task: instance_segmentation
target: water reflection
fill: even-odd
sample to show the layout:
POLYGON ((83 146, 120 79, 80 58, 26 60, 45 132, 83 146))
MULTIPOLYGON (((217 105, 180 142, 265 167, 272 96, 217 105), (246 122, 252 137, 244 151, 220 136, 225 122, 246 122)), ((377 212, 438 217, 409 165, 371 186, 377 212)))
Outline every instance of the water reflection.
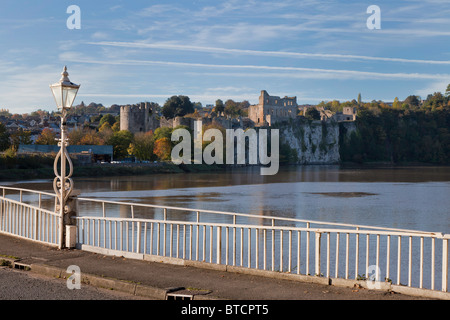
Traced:
MULTIPOLYGON (((329 166, 298 166, 294 167, 283 167, 276 176, 261 176, 258 168, 239 168, 224 172, 165 174, 134 176, 82 178, 75 178, 75 188, 80 190, 82 196, 160 205, 177 206, 196 209, 206 209, 296 218, 412 229, 450 233, 450 216, 448 210, 450 206, 450 167, 426 167, 372 168, 329 166)), ((15 187, 52 191, 51 181, 39 180, 13 183, 15 187)), ((163 217, 161 211, 136 209, 135 214, 140 217, 157 218, 163 217)), ((176 211, 177 220, 195 220, 194 215, 176 211)), ((130 216, 129 208, 115 209, 114 215, 122 217, 130 216)), ((97 214, 99 209, 93 208, 85 208, 88 213, 97 214)))

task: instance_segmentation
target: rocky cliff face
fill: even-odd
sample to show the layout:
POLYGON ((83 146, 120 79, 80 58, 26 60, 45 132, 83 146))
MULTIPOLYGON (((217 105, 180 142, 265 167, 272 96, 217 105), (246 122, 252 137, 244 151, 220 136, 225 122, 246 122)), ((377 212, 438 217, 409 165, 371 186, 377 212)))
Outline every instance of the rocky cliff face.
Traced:
POLYGON ((339 124, 335 122, 307 121, 304 120, 300 121, 294 121, 288 124, 279 125, 280 135, 280 144, 285 144, 291 149, 291 153, 297 156, 291 157, 291 161, 300 164, 334 164, 340 162, 339 143, 339 124))

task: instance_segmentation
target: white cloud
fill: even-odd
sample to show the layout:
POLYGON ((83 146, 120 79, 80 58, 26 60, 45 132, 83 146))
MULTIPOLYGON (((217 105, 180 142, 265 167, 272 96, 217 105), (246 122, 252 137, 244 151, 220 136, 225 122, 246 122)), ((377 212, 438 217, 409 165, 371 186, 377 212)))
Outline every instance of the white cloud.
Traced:
POLYGON ((101 40, 108 39, 109 37, 109 35, 105 32, 98 31, 94 33, 91 36, 92 39, 97 40, 101 40))
POLYGON ((424 100, 426 98, 428 94, 432 94, 436 92, 446 93, 445 92, 447 87, 450 83, 450 77, 446 80, 438 81, 434 81, 428 84, 429 85, 424 88, 419 90, 414 94, 421 96, 424 100))
POLYGON ((298 52, 276 51, 251 50, 239 49, 233 49, 214 47, 187 45, 168 43, 155 43, 133 42, 120 42, 114 41, 110 42, 105 41, 101 42, 88 42, 88 44, 104 46, 110 46, 130 48, 151 49, 160 49, 186 51, 191 51, 209 53, 236 54, 245 55, 253 55, 264 56, 298 58, 332 59, 359 60, 393 62, 410 63, 429 64, 446 65, 450 65, 450 61, 440 60, 410 59, 400 58, 367 56, 361 55, 356 55, 313 53, 298 52))
POLYGON ((153 65, 172 67, 206 68, 227 69, 246 69, 253 70, 293 72, 309 72, 313 74, 321 74, 325 76, 344 76, 348 79, 403 79, 405 80, 430 79, 434 80, 439 79, 450 79, 450 74, 407 73, 388 73, 361 71, 355 70, 310 68, 296 67, 266 66, 262 65, 236 65, 214 64, 183 62, 147 60, 133 60, 129 59, 117 60, 100 60, 89 58, 78 57, 71 54, 66 55, 62 54, 61 56, 64 60, 81 63, 95 64, 116 65, 148 66, 153 65))

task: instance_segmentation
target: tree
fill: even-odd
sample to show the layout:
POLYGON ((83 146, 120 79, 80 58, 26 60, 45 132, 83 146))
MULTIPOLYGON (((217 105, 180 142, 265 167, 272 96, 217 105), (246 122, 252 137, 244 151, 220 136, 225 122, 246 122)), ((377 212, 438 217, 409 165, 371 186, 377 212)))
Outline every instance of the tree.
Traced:
POLYGON ((446 89, 445 95, 446 97, 450 97, 450 84, 449 84, 446 89))
POLYGON ((225 108, 224 105, 223 101, 221 99, 217 99, 219 100, 216 100, 215 105, 215 112, 219 114, 223 112, 225 108))
POLYGON ((160 127, 156 129, 154 133, 154 139, 157 140, 163 138, 167 138, 170 140, 173 129, 169 127, 160 127))
POLYGON ((393 104, 393 108, 396 109, 400 109, 401 107, 401 105, 399 101, 398 97, 395 97, 393 104))
POLYGON ((80 142, 84 135, 84 131, 83 128, 79 128, 81 127, 77 128, 68 133, 69 144, 72 145, 80 145, 80 142))
POLYGON ((153 156, 154 141, 153 132, 151 131, 145 132, 147 133, 140 132, 135 135, 133 141, 130 145, 128 149, 128 153, 134 155, 137 159, 142 160, 152 160, 153 156))
POLYGON ((83 136, 79 142, 79 145, 102 145, 104 144, 104 140, 100 138, 95 130, 88 129, 90 130, 86 130, 83 136))
POLYGON ((115 122, 113 126, 110 128, 115 132, 121 131, 120 130, 120 122, 115 122))
POLYGON ((171 158, 171 148, 172 148, 170 139, 164 137, 155 141, 154 150, 154 154, 161 160, 170 160, 171 158))
POLYGON ((130 143, 132 143, 133 139, 133 135, 130 131, 126 130, 120 130, 122 131, 115 132, 107 142, 108 144, 113 146, 113 155, 115 159, 125 158, 128 154, 127 150, 129 147, 130 143))
POLYGON ((22 144, 32 144, 31 135, 31 133, 32 132, 21 129, 10 135, 12 147, 13 145, 16 150, 17 150, 19 145, 22 144))
POLYGON ((99 127, 101 127, 104 123, 108 123, 111 127, 116 121, 116 120, 114 116, 110 114, 106 114, 100 119, 99 123, 99 127))
POLYGON ((321 118, 320 112, 315 108, 308 108, 305 114, 305 116, 307 119, 314 120, 320 120, 321 118))
POLYGON ((361 105, 361 93, 359 93, 358 96, 357 101, 358 105, 361 105))
POLYGON ((99 137, 104 141, 108 141, 110 139, 114 132, 109 123, 107 122, 105 122, 98 130, 99 137))
POLYGON ((44 128, 41 133, 37 138, 35 142, 35 144, 42 145, 55 145, 57 144, 56 137, 56 133, 52 131, 52 130, 48 128, 44 128))
POLYGON ((111 130, 112 132, 112 130, 111 126, 109 122, 106 121, 102 123, 99 127, 98 131, 101 132, 107 130, 111 130))
POLYGON ((411 107, 418 107, 420 105, 420 101, 417 96, 413 95, 409 95, 405 100, 404 103, 408 104, 411 107))
POLYGON ((10 146, 9 135, 4 124, 0 122, 0 151, 3 151, 9 148, 10 146))
POLYGON ((194 107, 188 96, 178 95, 180 96, 173 96, 166 101, 162 109, 162 113, 165 118, 170 119, 174 118, 178 116, 183 116, 194 112, 194 107))

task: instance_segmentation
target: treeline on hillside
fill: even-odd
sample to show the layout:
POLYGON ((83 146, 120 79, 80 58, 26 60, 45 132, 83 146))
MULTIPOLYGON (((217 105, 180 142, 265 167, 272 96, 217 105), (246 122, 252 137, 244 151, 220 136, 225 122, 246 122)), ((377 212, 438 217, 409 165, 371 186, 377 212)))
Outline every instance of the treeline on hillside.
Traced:
POLYGON ((420 162, 438 164, 450 164, 450 108, 440 106, 432 108, 403 109, 383 108, 360 108, 356 122, 356 130, 351 133, 347 132, 345 123, 340 125, 340 148, 341 160, 361 163, 375 161, 385 161, 393 163, 420 162))

